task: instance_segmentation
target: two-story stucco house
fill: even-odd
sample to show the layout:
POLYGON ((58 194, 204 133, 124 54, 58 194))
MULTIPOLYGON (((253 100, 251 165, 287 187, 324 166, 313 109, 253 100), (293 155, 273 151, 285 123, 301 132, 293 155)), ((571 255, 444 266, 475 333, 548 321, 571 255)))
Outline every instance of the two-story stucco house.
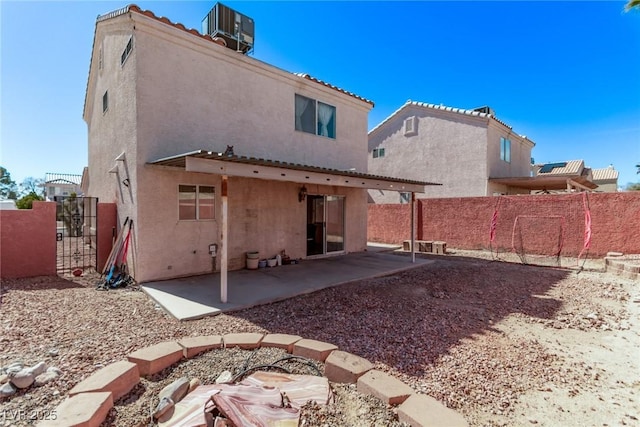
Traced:
POLYGON ((81 180, 83 175, 72 174, 50 173, 45 173, 44 189, 45 199, 48 201, 54 201, 56 197, 67 197, 73 194, 82 195, 81 180))
POLYGON ((97 18, 83 117, 88 125, 88 195, 106 202, 116 202, 120 224, 128 217, 134 221, 130 252, 132 275, 140 282, 219 271, 244 268, 247 252, 259 251, 260 258, 270 258, 284 251, 293 259, 361 251, 366 248, 367 189, 376 188, 400 191, 424 192, 424 182, 374 176, 367 173, 367 116, 374 102, 309 76, 290 73, 225 46, 221 41, 132 5, 97 18))
MULTIPOLYGON (((369 173, 442 183, 442 186, 428 186, 424 194, 416 195, 420 197, 469 197, 508 194, 528 193, 529 190, 493 181, 501 178, 530 176, 531 154, 534 143, 525 136, 515 133, 511 127, 498 119, 489 107, 468 110, 418 102, 408 101, 368 133, 369 162, 369 173)), ((369 193, 371 203, 401 203, 409 199, 407 195, 372 189, 369 193)))

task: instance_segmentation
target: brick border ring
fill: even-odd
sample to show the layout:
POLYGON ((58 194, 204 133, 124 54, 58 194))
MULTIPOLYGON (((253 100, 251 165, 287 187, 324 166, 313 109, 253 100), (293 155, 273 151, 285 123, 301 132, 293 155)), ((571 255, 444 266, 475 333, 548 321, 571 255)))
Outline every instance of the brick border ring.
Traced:
POLYGON ((222 335, 187 337, 174 341, 167 341, 137 350, 128 355, 126 360, 115 362, 100 369, 74 386, 69 392, 69 397, 56 408, 57 419, 43 422, 39 426, 99 425, 105 420, 115 401, 130 392, 140 381, 140 376, 152 375, 184 359, 190 359, 204 352, 216 349, 238 347, 247 351, 262 347, 282 348, 291 354, 325 363, 325 376, 329 381, 337 383, 356 384, 358 392, 373 396, 390 405, 398 405, 398 418, 414 427, 441 425, 456 427, 468 426, 466 420, 457 412, 446 407, 430 396, 414 393, 412 388, 400 380, 384 372, 373 369, 373 364, 364 358, 340 350, 333 344, 286 334, 234 333, 222 335))

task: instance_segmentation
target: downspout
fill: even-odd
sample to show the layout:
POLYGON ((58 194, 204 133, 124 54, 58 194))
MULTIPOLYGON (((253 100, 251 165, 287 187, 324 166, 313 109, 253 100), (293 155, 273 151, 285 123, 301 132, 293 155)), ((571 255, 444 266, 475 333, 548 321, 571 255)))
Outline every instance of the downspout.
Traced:
POLYGON ((411 192, 411 236, 410 234, 411 242, 411 255, 412 263, 415 263, 415 192, 411 192))
POLYGON ((227 175, 223 175, 221 184, 222 210, 221 214, 222 218, 221 243, 221 270, 220 274, 221 294, 220 298, 222 303, 227 303, 227 287, 228 255, 227 246, 228 248, 228 179, 227 175))

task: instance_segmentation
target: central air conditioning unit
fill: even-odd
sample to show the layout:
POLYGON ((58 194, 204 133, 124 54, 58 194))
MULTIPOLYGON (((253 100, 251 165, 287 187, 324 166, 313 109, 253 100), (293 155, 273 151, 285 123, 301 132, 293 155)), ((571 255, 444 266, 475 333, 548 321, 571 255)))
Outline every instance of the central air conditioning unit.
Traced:
POLYGON ((254 40, 254 20, 220 3, 216 3, 209 13, 202 19, 202 32, 203 34, 221 38, 226 42, 226 47, 244 54, 248 54, 253 50, 254 40))

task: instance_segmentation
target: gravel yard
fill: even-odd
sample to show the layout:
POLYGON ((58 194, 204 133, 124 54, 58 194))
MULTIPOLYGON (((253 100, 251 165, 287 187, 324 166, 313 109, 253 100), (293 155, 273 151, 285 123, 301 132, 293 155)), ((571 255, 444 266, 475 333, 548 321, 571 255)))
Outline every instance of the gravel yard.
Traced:
MULTIPOLYGON (((162 313, 143 293, 134 289, 96 291, 91 278, 81 278, 78 282, 52 277, 3 281, 1 298, 0 367, 18 360, 30 365, 43 361, 62 370, 63 375, 46 385, 28 388, 0 402, 0 426, 31 425, 35 421, 10 419, 11 413, 41 414, 54 409, 76 383, 101 367, 124 358, 131 351, 166 340, 184 337, 239 332, 286 333, 336 344, 340 349, 363 357, 380 369, 397 376, 417 391, 429 395, 461 413, 472 426, 589 426, 640 425, 640 303, 635 302, 640 292, 640 284, 601 272, 539 267, 490 260, 460 252, 455 256, 433 256, 435 263, 390 276, 352 283, 277 303, 195 321, 179 322, 162 313)), ((330 408, 306 408, 304 426, 341 425, 400 425, 392 408, 358 394, 353 387, 334 385, 337 403, 330 408)), ((158 377, 144 380, 132 394, 149 396, 179 375, 196 376, 205 382, 247 359, 243 351, 223 350, 179 365, 158 377)), ((129 396, 123 398, 109 416, 109 425, 128 426, 148 425, 148 400, 129 396)), ((264 353, 265 360, 275 355, 264 353)))

